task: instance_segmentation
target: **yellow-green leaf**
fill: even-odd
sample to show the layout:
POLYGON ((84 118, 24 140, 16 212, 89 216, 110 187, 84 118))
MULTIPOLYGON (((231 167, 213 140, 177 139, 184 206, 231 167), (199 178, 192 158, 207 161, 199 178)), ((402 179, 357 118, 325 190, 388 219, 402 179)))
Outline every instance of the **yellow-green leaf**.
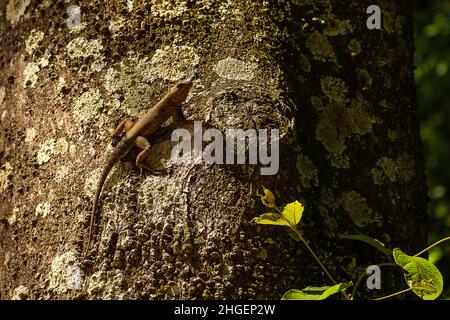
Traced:
POLYGON ((329 286, 317 287, 310 286, 303 289, 302 290, 292 289, 286 292, 283 296, 281 300, 325 300, 330 296, 340 292, 344 292, 346 289, 352 285, 352 282, 347 283, 345 282, 333 286, 329 286))
POLYGON ((282 212, 283 217, 288 221, 291 226, 293 226, 297 225, 300 221, 301 220, 304 209, 303 205, 300 202, 296 201, 294 202, 289 204, 285 206, 282 212))
POLYGON ((268 207, 272 208, 276 206, 275 201, 275 197, 273 193, 268 189, 263 186, 262 186, 264 194, 265 195, 261 195, 261 200, 264 205, 268 207))
POLYGON ((277 213, 265 213, 258 217, 253 219, 253 221, 259 224, 270 225, 286 226, 290 226, 288 222, 281 215, 277 213))

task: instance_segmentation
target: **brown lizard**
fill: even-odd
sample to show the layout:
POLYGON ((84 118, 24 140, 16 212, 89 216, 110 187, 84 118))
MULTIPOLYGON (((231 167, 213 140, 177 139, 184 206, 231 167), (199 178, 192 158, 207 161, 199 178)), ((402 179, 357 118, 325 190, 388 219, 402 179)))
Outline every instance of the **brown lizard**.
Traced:
POLYGON ((182 80, 172 87, 170 91, 152 108, 135 123, 128 118, 121 122, 112 133, 113 137, 118 135, 124 131, 126 132, 125 136, 121 140, 110 155, 100 176, 97 187, 93 203, 91 215, 87 246, 86 245, 85 252, 89 250, 92 238, 94 224, 96 216, 95 216, 99 198, 104 184, 108 175, 114 164, 118 161, 132 149, 134 145, 142 149, 136 159, 136 164, 138 168, 146 167, 143 162, 149 154, 150 150, 150 144, 147 138, 153 134, 173 115, 178 111, 180 106, 186 99, 192 86, 192 82, 187 80, 182 80))

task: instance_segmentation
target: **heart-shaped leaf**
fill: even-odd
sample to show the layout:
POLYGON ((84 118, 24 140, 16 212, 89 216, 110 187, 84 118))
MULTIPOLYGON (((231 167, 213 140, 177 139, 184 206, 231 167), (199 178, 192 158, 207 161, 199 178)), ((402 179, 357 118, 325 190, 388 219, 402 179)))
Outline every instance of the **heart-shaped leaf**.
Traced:
POLYGON ((404 253, 398 248, 393 250, 394 261, 409 273, 405 276, 408 284, 411 288, 413 292, 423 300, 435 300, 442 293, 443 287, 443 279, 441 274, 437 267, 424 258, 411 256, 404 253))
POLYGON ((293 226, 297 225, 300 221, 301 220, 304 209, 304 207, 300 202, 296 201, 295 202, 287 204, 284 208, 281 214, 282 214, 284 218, 288 221, 291 226, 293 226))

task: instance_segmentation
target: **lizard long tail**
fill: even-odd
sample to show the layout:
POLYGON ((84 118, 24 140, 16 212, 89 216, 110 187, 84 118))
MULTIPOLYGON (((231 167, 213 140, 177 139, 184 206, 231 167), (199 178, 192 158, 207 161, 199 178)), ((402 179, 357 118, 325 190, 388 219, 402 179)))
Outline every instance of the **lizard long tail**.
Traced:
POLYGON ((128 139, 123 139, 117 146, 113 152, 111 153, 105 166, 103 169, 98 182, 91 213, 89 232, 88 237, 88 241, 84 251, 86 255, 89 250, 92 238, 94 225, 95 224, 97 207, 99 198, 105 182, 111 170, 117 161, 131 149, 134 143, 128 139))

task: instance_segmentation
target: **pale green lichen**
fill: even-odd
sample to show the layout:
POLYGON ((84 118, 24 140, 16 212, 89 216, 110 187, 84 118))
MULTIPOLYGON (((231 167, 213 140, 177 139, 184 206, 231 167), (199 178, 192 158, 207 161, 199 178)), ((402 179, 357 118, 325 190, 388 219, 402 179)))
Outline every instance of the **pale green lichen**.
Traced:
POLYGON ((349 160, 348 156, 343 154, 346 149, 346 140, 355 135, 362 136, 371 132, 376 119, 366 112, 366 102, 359 96, 351 100, 350 107, 345 107, 347 87, 344 82, 334 78, 329 77, 322 80, 322 89, 330 101, 324 108, 320 115, 319 121, 316 130, 316 139, 322 143, 329 153, 333 166, 340 168, 349 168, 349 160))
POLYGON ((132 12, 134 8, 134 0, 127 0, 127 8, 128 12, 132 12))
POLYGON ((125 278, 121 270, 112 270, 110 271, 100 271, 96 272, 89 277, 88 282, 87 291, 89 295, 93 295, 100 296, 101 299, 108 300, 115 300, 124 299, 125 295, 123 289, 125 278))
POLYGON ((180 193, 180 186, 176 179, 165 177, 148 176, 150 177, 146 178, 139 189, 138 200, 138 205, 143 208, 152 213, 152 215, 164 213, 170 209, 173 203, 174 199, 176 199, 175 195, 180 193))
POLYGON ((389 33, 393 33, 395 32, 399 34, 403 34, 403 28, 405 23, 405 19, 402 15, 398 15, 392 12, 386 10, 383 14, 383 24, 384 30, 385 30, 389 33))
POLYGON ((333 213, 336 209, 336 201, 334 193, 330 189, 326 187, 321 187, 319 194, 320 196, 320 200, 318 206, 318 210, 322 217, 325 225, 325 233, 330 237, 335 237, 335 230, 337 229, 338 225, 335 215, 333 213))
POLYGON ((20 210, 19 208, 15 207, 14 209, 13 207, 12 213, 8 219, 8 224, 12 226, 13 225, 16 223, 18 214, 19 214, 20 210))
POLYGON ((68 176, 69 172, 69 168, 66 166, 61 166, 56 172, 55 177, 55 181, 57 182, 61 182, 68 176))
POLYGON ((314 96, 310 98, 313 108, 317 111, 323 111, 324 107, 322 100, 318 97, 314 96))
POLYGON ((83 274, 78 257, 77 253, 70 251, 68 252, 56 257, 52 260, 51 267, 51 271, 49 276, 50 280, 49 289, 50 290, 58 294, 63 294, 71 290, 81 289, 81 283, 83 274))
POLYGON ((9 179, 12 174, 13 170, 13 168, 9 162, 6 162, 5 164, 1 166, 0 173, 0 191, 4 192, 7 188, 9 184, 9 179))
POLYGON ((38 74, 40 70, 39 66, 35 63, 31 62, 26 65, 23 74, 24 77, 23 86, 26 87, 28 86, 33 88, 35 85, 38 79, 38 74))
POLYGON ((151 85, 158 77, 151 60, 141 55, 129 52, 129 56, 108 70, 105 76, 105 81, 104 85, 107 91, 114 94, 121 95, 124 97, 122 103, 116 99, 111 103, 113 104, 109 110, 115 110, 122 109, 123 113, 134 116, 141 116, 148 108, 150 102, 148 97, 152 96, 153 89, 151 85))
POLYGON ((349 19, 344 20, 340 20, 335 17, 334 15, 330 15, 327 20, 326 22, 326 26, 324 30, 324 34, 327 36, 332 36, 330 37, 341 35, 345 35, 353 31, 353 28, 351 24, 349 19))
POLYGON ((214 67, 214 71, 221 77, 225 79, 231 80, 235 80, 250 81, 254 79, 255 75, 255 70, 257 69, 258 65, 255 63, 244 61, 230 57, 221 60, 217 62, 217 63, 214 67))
POLYGON ((354 191, 348 192, 343 192, 340 197, 342 206, 347 212, 350 216, 354 224, 359 227, 364 227, 369 224, 375 224, 380 227, 382 222, 381 217, 378 213, 373 211, 367 204, 366 199, 359 194, 358 192, 354 191))
POLYGON ((336 62, 336 58, 333 47, 329 42, 328 38, 324 35, 317 31, 315 31, 307 38, 306 45, 310 50, 313 54, 316 59, 321 60, 336 62))
POLYGON ((194 48, 184 45, 180 46, 167 46, 161 49, 157 49, 151 60, 156 74, 159 77, 166 80, 177 81, 183 78, 191 78, 195 74, 197 65, 199 64, 200 58, 195 52, 194 48))
POLYGON ((27 300, 29 297, 30 292, 29 288, 23 285, 18 286, 20 287, 15 288, 12 295, 11 300, 27 300))
POLYGON ((47 162, 55 155, 61 155, 65 154, 68 150, 69 149, 69 145, 68 141, 64 138, 59 138, 58 140, 52 139, 50 139, 44 142, 41 147, 37 155, 37 161, 39 165, 41 165, 47 162))
POLYGON ((117 16, 109 22, 108 28, 112 35, 115 37, 120 34, 120 32, 125 26, 126 22, 125 18, 121 16, 117 16))
POLYGON ((49 54, 45 54, 47 55, 43 57, 36 61, 32 61, 27 64, 23 72, 23 86, 25 87, 29 87, 34 88, 38 78, 39 71, 43 68, 47 67, 49 63, 49 54))
POLYGON ((100 41, 96 39, 90 40, 84 38, 81 37, 74 39, 66 45, 67 54, 71 59, 82 58, 91 58, 90 67, 93 71, 99 71, 105 66, 104 57, 102 53, 103 47, 100 41))
POLYGON ((350 52, 351 56, 355 56, 361 53, 362 49, 361 50, 361 45, 359 41, 355 39, 351 39, 348 45, 348 49, 350 52))
POLYGON ((5 96, 5 89, 4 87, 0 87, 0 106, 2 106, 5 96))
POLYGON ((14 24, 19 21, 20 18, 24 13, 27 7, 30 3, 30 0, 9 0, 9 1, 6 7, 6 19, 12 24, 14 24))
POLYGON ((371 169, 372 177, 375 185, 382 185, 388 182, 394 183, 399 180, 403 182, 410 182, 414 174, 414 162, 411 156, 404 152, 400 155, 394 160, 387 157, 383 157, 376 162, 376 167, 371 169))
POLYGON ((188 0, 152 0, 151 12, 154 16, 159 17, 166 19, 172 19, 180 16, 184 14, 188 9, 187 4, 188 0))
POLYGON ((33 53, 38 47, 40 43, 43 39, 44 37, 44 33, 35 29, 33 29, 30 33, 30 34, 27 40, 26 41, 26 46, 25 48, 29 55, 31 56, 33 53))
POLYGON ((45 218, 50 212, 51 208, 51 207, 50 203, 46 202, 42 202, 44 203, 39 203, 36 207, 35 212, 36 216, 45 218))
POLYGON ((300 174, 301 183, 304 188, 308 188, 312 186, 318 186, 319 182, 317 173, 318 171, 316 167, 310 159, 306 156, 302 154, 297 155, 296 167, 297 169, 300 174))
POLYGON ((130 57, 125 59, 107 71, 105 78, 105 88, 112 93, 124 93, 133 88, 147 87, 157 79, 156 71, 155 71, 151 62, 148 58, 137 54, 137 55, 130 53, 130 57))
POLYGON ((37 135, 36 129, 34 128, 26 128, 25 135, 25 140, 23 140, 27 143, 33 142, 37 135))
POLYGON ((102 111, 100 111, 103 107, 103 100, 100 93, 99 89, 93 89, 83 93, 79 98, 75 100, 74 114, 80 121, 83 121, 91 119, 98 115, 102 111))
POLYGON ((358 80, 364 87, 364 89, 366 89, 372 86, 373 80, 367 70, 361 68, 357 68, 356 71, 358 80))
POLYGON ((402 181, 406 183, 409 183, 413 178, 416 175, 415 164, 414 158, 409 154, 407 152, 403 152, 396 158, 396 162, 399 169, 398 172, 398 178, 402 181))
POLYGON ((388 129, 388 138, 391 142, 395 142, 398 138, 398 132, 394 130, 388 129))
POLYGON ((348 92, 348 87, 344 80, 328 76, 322 79, 321 80, 321 88, 324 93, 330 100, 335 101, 339 103, 344 103, 346 100, 346 96, 348 92))

